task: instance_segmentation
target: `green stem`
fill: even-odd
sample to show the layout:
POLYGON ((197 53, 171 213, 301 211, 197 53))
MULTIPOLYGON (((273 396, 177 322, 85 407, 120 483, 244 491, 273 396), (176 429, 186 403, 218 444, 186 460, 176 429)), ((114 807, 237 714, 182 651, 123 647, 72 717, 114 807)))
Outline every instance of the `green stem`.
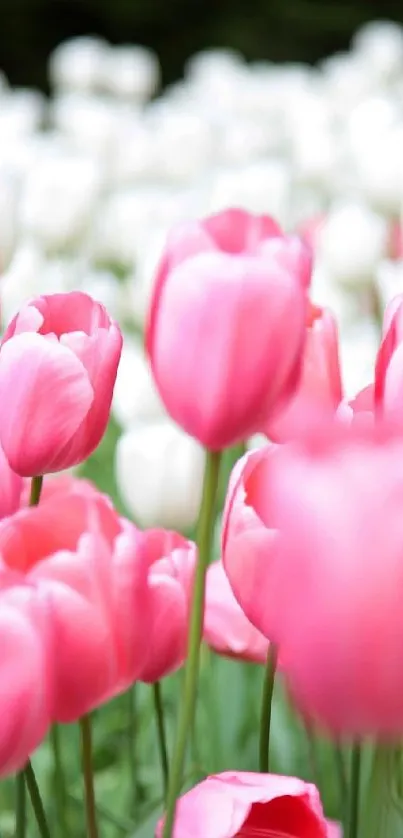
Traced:
POLYGON ((336 770, 338 778, 340 797, 340 811, 343 821, 345 820, 348 796, 348 785, 342 745, 337 741, 333 746, 333 750, 336 770))
POLYGON ((161 685, 157 680, 152 686, 156 722, 159 753, 162 775, 164 799, 166 799, 168 790, 169 772, 168 752, 164 719, 164 712, 161 685))
POLYGON ((82 768, 83 772, 85 795, 86 818, 88 838, 98 838, 97 820, 95 798, 93 777, 92 754, 92 741, 91 720, 89 714, 81 718, 79 722, 81 738, 82 768))
POLYGON ((261 711, 259 751, 259 769, 261 773, 269 773, 269 751, 272 704, 277 658, 277 651, 275 645, 270 643, 264 677, 261 711))
POLYGON ((26 791, 25 780, 23 772, 19 772, 16 776, 16 786, 15 815, 15 838, 25 838, 26 832, 26 791))
POLYGON ((41 838, 50 838, 51 833, 48 826, 45 812, 35 775, 31 762, 29 760, 23 772, 25 778, 32 806, 41 838))
POLYGON ((360 792, 361 755, 361 747, 359 743, 355 743, 352 748, 351 761, 350 790, 349 810, 348 819, 348 826, 346 834, 346 838, 358 838, 359 820, 360 792))
POLYGON ((198 526, 198 559, 195 574, 188 637, 188 652, 184 675, 183 694, 180 710, 169 781, 166 816, 162 838, 171 838, 175 820, 176 800, 180 792, 181 788, 188 736, 193 723, 195 710, 204 607, 206 573, 210 557, 214 526, 214 513, 216 500, 221 453, 207 451, 202 496, 198 526))
POLYGON ((38 505, 40 498, 42 489, 43 481, 43 476, 36 476, 32 478, 31 484, 31 488, 29 505, 34 506, 38 505))
POLYGON ((319 764, 317 744, 314 727, 308 720, 304 719, 303 723, 306 735, 308 750, 308 758, 311 770, 312 780, 319 789, 321 773, 319 764))
POLYGON ((54 772, 53 776, 54 788, 54 792, 56 803, 56 808, 58 828, 63 838, 68 835, 67 820, 67 800, 66 787, 61 748, 60 737, 60 730, 58 725, 54 724, 51 729, 51 742, 53 753, 54 772))

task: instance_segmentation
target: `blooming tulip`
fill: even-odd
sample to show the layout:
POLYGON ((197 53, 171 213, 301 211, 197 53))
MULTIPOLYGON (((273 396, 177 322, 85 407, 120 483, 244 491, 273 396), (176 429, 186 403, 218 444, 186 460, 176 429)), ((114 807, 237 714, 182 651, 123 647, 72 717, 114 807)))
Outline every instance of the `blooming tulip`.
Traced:
POLYGON ((151 625, 146 635, 146 649, 147 655, 138 678, 144 682, 151 683, 169 674, 183 664, 186 654, 189 612, 195 562, 195 545, 180 535, 166 530, 150 530, 143 533, 141 544, 141 556, 148 565, 149 605, 151 625))
POLYGON ((345 400, 340 404, 336 414, 339 419, 349 424, 354 423, 358 423, 371 425, 374 421, 374 385, 372 384, 364 388, 352 399, 348 401, 345 400))
MULTIPOLYGON (((241 838, 253 838, 258 835, 262 838, 325 838, 341 838, 341 831, 338 826, 327 822, 324 817, 319 795, 315 786, 296 778, 244 772, 226 772, 210 776, 179 799, 173 836, 177 838, 241 838)), ((162 835, 163 821, 159 822, 156 832, 157 838, 162 835)))
POLYGON ((12 572, 12 582, 15 587, 35 591, 40 602, 47 603, 49 628, 52 640, 48 653, 48 664, 53 676, 52 720, 66 722, 73 721, 112 695, 124 689, 137 678, 148 650, 143 638, 148 636, 148 566, 138 546, 140 534, 130 523, 118 517, 108 500, 86 483, 82 488, 77 480, 74 485, 52 491, 40 506, 23 509, 0 523, 0 581, 12 572))
POLYGON ((332 314, 329 310, 310 305, 308 312, 307 325, 307 333, 303 358, 302 374, 298 387, 294 396, 277 418, 267 427, 267 433, 270 438, 279 441, 284 441, 296 434, 302 423, 306 422, 312 413, 327 411, 333 414, 342 400, 342 387, 338 346, 337 326, 332 314))
POLYGON ((384 319, 383 337, 376 361, 375 374, 375 391, 374 389, 376 411, 387 415, 401 422, 403 398, 403 295, 397 295, 386 308, 384 319))
POLYGON ((283 664, 292 693, 305 714, 337 734, 391 736, 403 732, 403 669, 403 620, 401 602, 403 579, 403 521, 401 512, 403 503, 403 439, 397 432, 378 422, 373 426, 358 424, 351 426, 333 422, 311 430, 304 441, 277 448, 276 456, 259 462, 248 482, 247 498, 264 524, 278 530, 278 551, 271 563, 270 585, 258 574, 259 564, 263 574, 267 560, 263 554, 257 555, 255 624, 264 629, 269 609, 275 626, 283 664))
POLYGON ((32 476, 66 469, 86 459, 100 442, 107 425, 122 341, 118 326, 109 318, 104 308, 85 294, 78 292, 40 297, 25 305, 7 328, 0 349, 0 400, 7 405, 0 418, 0 441, 12 469, 22 476, 32 476))
POLYGON ((223 517, 222 540, 222 556, 224 568, 234 594, 248 620, 272 641, 275 637, 269 598, 272 562, 277 553, 277 533, 269 526, 265 526, 255 511, 248 497, 249 480, 260 463, 264 461, 270 469, 270 464, 277 455, 278 446, 267 445, 247 454, 236 463, 230 478, 223 517))
POLYGON ((207 570, 203 636, 206 643, 218 654, 258 663, 266 663, 269 644, 266 638, 251 625, 236 600, 233 593, 221 561, 214 561, 207 570))
POLYGON ((237 442, 262 429, 276 411, 293 393, 299 375, 304 337, 307 273, 304 247, 297 251, 294 240, 288 245, 283 241, 271 244, 272 239, 281 238, 281 231, 269 217, 256 217, 240 210, 229 210, 198 223, 183 224, 172 233, 157 276, 147 327, 146 345, 158 390, 169 413, 187 432, 211 449, 217 450, 237 442))
POLYGON ((53 694, 53 675, 50 665, 51 634, 50 630, 49 609, 46 599, 39 597, 33 588, 15 585, 14 573, 2 571, 0 575, 0 644, 1 648, 0 677, 2 686, 0 692, 0 710, 2 722, 0 733, 0 776, 4 775, 22 768, 33 750, 38 746, 46 733, 51 721, 53 694))

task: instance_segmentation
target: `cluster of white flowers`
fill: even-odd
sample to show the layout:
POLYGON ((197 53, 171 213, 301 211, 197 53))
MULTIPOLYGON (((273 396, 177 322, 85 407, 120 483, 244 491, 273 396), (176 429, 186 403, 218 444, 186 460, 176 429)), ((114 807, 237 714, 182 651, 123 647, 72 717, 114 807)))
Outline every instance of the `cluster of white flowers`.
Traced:
POLYGON ((317 258, 313 282, 314 301, 332 307, 339 319, 346 394, 352 395, 369 381, 379 334, 377 310, 403 288, 403 235, 391 254, 391 228, 402 220, 403 196, 403 28, 389 22, 374 22, 357 32, 349 52, 332 56, 316 67, 292 64, 249 63, 231 50, 208 50, 193 57, 186 66, 184 78, 158 95, 160 72, 156 55, 140 46, 112 47, 100 39, 86 36, 60 45, 50 59, 51 100, 34 91, 11 89, 0 74, 0 254, 2 318, 7 322, 24 299, 33 295, 82 288, 104 302, 128 333, 113 402, 114 415, 124 431, 116 455, 117 478, 124 502, 141 523, 180 527, 192 525, 197 510, 201 463, 201 449, 173 426, 165 414, 152 384, 140 340, 155 270, 168 228, 182 219, 201 216, 233 205, 275 216, 288 231, 309 224, 315 232, 317 258), (163 480, 170 492, 158 493, 154 486, 163 480))

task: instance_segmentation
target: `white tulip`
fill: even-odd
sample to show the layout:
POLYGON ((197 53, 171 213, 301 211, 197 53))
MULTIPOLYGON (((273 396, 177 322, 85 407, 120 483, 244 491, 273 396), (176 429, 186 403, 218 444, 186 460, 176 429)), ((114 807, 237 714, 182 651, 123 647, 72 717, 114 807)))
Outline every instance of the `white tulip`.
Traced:
POLYGON ((136 423, 118 440, 115 464, 118 489, 128 511, 141 527, 162 527, 184 531, 189 529, 195 524, 200 503, 204 464, 204 456, 203 449, 168 419, 164 418, 151 423, 136 423))
POLYGON ((338 205, 331 209, 320 229, 318 247, 318 259, 323 268, 335 281, 348 286, 356 286, 369 281, 373 278, 379 262, 386 252, 388 241, 388 226, 386 220, 361 203, 350 202, 338 205))
POLYGON ((1 277, 1 312, 2 322, 7 324, 18 311, 22 304, 30 298, 43 293, 51 293, 59 288, 53 289, 52 285, 46 286, 45 270, 46 262, 44 255, 36 244, 32 242, 22 242, 17 248, 7 269, 1 277))
POLYGON ((103 69, 103 85, 105 90, 118 97, 132 100, 136 102, 145 102, 156 93, 160 80, 160 69, 157 57, 150 49, 137 45, 116 46, 109 50, 103 69))
POLYGON ((62 250, 73 246, 76 242, 81 240, 86 231, 97 203, 101 185, 101 175, 96 162, 83 157, 62 155, 56 155, 33 169, 29 174, 23 189, 20 212, 20 221, 23 232, 36 237, 43 247, 49 250, 62 250))
POLYGON ((385 259, 379 264, 375 279, 375 286, 379 296, 383 308, 385 308, 396 295, 403 293, 403 260, 391 260, 385 259))
POLYGON ((376 355, 379 347, 379 329, 375 323, 362 319, 345 334, 341 342, 340 353, 344 397, 348 400, 352 398, 362 389, 374 381, 376 355))
POLYGON ((91 157, 108 162, 114 159, 116 143, 120 130, 120 126, 115 105, 95 96, 72 92, 61 95, 53 100, 51 108, 51 117, 54 127, 64 135, 74 149, 91 157))
POLYGON ((367 141, 362 147, 356 161, 357 176, 362 194, 373 207, 380 212, 390 216, 398 215, 403 199, 403 158, 402 154, 403 140, 403 126, 386 133, 384 136, 374 137, 368 136, 367 141))
POLYGON ((403 28, 398 24, 391 21, 372 21, 363 26, 357 33, 353 41, 353 48, 358 55, 362 56, 367 66, 368 74, 383 81, 387 81, 399 74, 403 69, 403 28))
POLYGON ((266 161, 259 161, 239 169, 235 168, 218 171, 214 178, 207 210, 209 212, 215 212, 225 209, 229 206, 241 206, 253 213, 265 213, 274 216, 283 226, 288 224, 290 213, 290 199, 291 173, 288 165, 279 159, 273 158, 266 161))
POLYGON ((211 129, 203 116, 190 109, 171 108, 169 112, 164 112, 156 114, 150 125, 150 132, 154 139, 155 168, 161 178, 167 178, 175 182, 183 183, 201 175, 211 162, 213 150, 213 139, 211 129))
POLYGON ((122 353, 119 365, 114 391, 112 405, 112 411, 115 418, 125 430, 139 420, 152 420, 162 416, 165 412, 155 386, 148 361, 142 347, 139 342, 129 336, 125 336, 122 353))
POLYGON ((0 119, 0 138, 2 145, 7 139, 14 141, 20 138, 27 137, 31 135, 41 127, 44 118, 45 110, 45 99, 38 91, 25 89, 7 91, 1 96, 0 119))
POLYGON ((17 232, 17 213, 18 187, 17 180, 10 170, 5 167, 0 167, 0 275, 8 264, 11 257, 16 242, 17 232))
POLYGON ((49 73, 52 86, 58 90, 64 90, 84 92, 91 92, 98 89, 103 78, 105 65, 108 59, 109 47, 102 39, 88 36, 84 36, 65 41, 58 46, 51 55, 49 62, 49 73))
POLYGON ((111 271, 91 268, 83 272, 80 285, 80 289, 104 305, 110 315, 119 322, 124 315, 124 289, 121 282, 111 271))

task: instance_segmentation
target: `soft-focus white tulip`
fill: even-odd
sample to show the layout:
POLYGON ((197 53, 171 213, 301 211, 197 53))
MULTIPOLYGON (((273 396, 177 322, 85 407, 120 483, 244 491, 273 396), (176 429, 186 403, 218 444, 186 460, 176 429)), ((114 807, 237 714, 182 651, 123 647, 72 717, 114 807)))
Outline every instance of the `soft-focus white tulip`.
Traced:
POLYGON ((114 157, 115 153, 116 137, 120 130, 120 124, 117 117, 117 110, 113 102, 108 102, 98 97, 86 94, 71 92, 59 96, 52 102, 51 113, 52 122, 56 129, 61 132, 76 150, 107 164, 114 157))
POLYGON ((187 530, 195 524, 200 503, 204 464, 204 450, 166 417, 157 421, 144 423, 138 422, 122 435, 117 444, 115 465, 118 489, 128 511, 142 528, 159 526, 171 529, 187 530))
POLYGON ((104 305, 110 315, 118 321, 121 321, 125 314, 124 299, 124 288, 122 284, 113 272, 101 269, 88 268, 83 274, 81 281, 81 289, 98 301, 104 305))
POLYGON ((155 147, 154 149, 156 170, 162 179, 167 178, 172 181, 181 183, 202 175, 212 159, 213 147, 213 137, 209 126, 203 116, 195 112, 176 109, 169 113, 165 112, 158 115, 150 125, 150 131, 154 138, 155 147))
POLYGON ((356 286, 369 281, 374 277, 378 263, 385 253, 388 245, 388 225, 384 219, 362 203, 351 202, 342 204, 331 209, 320 229, 318 237, 318 258, 320 263, 335 281, 350 286, 356 286))
POLYGON ((137 45, 124 45, 110 48, 103 69, 103 85, 106 90, 115 96, 132 100, 136 102, 145 102, 156 93, 160 80, 160 69, 157 57, 150 49, 137 45))
POLYGON ((17 229, 17 187, 16 178, 4 165, 0 169, 0 275, 9 263, 16 241, 17 229))
POLYGON ((60 155, 45 161, 30 172, 24 187, 21 200, 20 221, 23 232, 35 236, 45 249, 54 250, 69 248, 82 237, 86 231, 96 205, 101 186, 101 178, 99 169, 95 161, 82 157, 60 155))
POLYGON ((392 299, 399 294, 403 294, 403 260, 391 260, 385 259, 379 264, 375 278, 375 285, 383 308, 385 308, 392 299))
POLYGON ((391 21, 385 21, 379 20, 365 24, 356 34, 353 40, 353 49, 367 62, 368 73, 383 81, 388 81, 403 70, 403 28, 398 24, 391 21))
POLYGON ((288 225, 290 214, 290 199, 291 173, 288 165, 279 159, 272 158, 265 161, 253 163, 240 169, 234 168, 217 172, 211 190, 207 212, 215 212, 225 209, 229 206, 240 206, 254 213, 265 213, 273 216, 283 225, 288 225))
POLYGON ((22 242, 17 248, 7 269, 1 277, 1 317, 4 324, 8 323, 17 312, 23 303, 36 295, 53 292, 53 287, 46 287, 45 277, 46 259, 37 244, 30 242, 22 242))
POLYGON ((115 418, 120 425, 126 429, 139 420, 149 421, 164 416, 165 412, 157 392, 146 356, 140 342, 126 335, 124 342, 115 385, 112 404, 112 411, 115 418))
POLYGON ((49 65, 49 73, 52 86, 57 89, 70 91, 91 92, 97 89, 102 81, 109 50, 108 44, 98 37, 82 36, 63 42, 55 49, 50 58, 49 65))
POLYGON ((403 157, 402 153, 403 141, 403 125, 380 137, 373 138, 369 135, 356 160, 357 176, 361 190, 361 193, 376 210, 390 216, 394 216, 398 214, 403 201, 403 157))
POLYGON ((340 355, 344 396, 347 400, 352 398, 362 389, 374 381, 375 362, 379 344, 379 329, 375 323, 362 319, 345 334, 341 342, 340 355))
POLYGON ((0 142, 3 143, 8 139, 14 141, 20 138, 29 136, 39 129, 43 121, 45 110, 45 99, 39 91, 24 89, 6 91, 1 97, 0 118, 0 142))

